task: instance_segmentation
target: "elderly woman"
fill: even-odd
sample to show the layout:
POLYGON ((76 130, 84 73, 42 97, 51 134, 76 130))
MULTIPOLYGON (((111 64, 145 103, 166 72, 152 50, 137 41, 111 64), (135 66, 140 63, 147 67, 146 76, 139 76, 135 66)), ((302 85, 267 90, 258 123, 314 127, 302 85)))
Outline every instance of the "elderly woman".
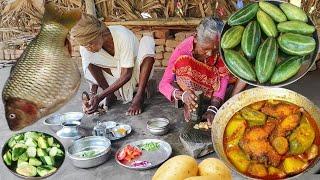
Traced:
MULTIPOLYGON (((218 53, 220 33, 224 22, 212 17, 208 17, 203 19, 199 26, 198 26, 196 35, 189 37, 176 47, 169 60, 169 62, 161 81, 159 87, 160 92, 170 101, 177 100, 182 100, 185 105, 184 114, 186 122, 190 120, 190 112, 194 111, 198 106, 195 91, 202 91, 204 96, 204 103, 208 110, 203 114, 202 118, 206 120, 211 124, 215 114, 223 102, 225 96, 228 83, 230 79, 230 75, 218 53), (173 85, 175 80, 177 83, 177 89, 173 85)), ((232 93, 233 95, 241 91, 245 87, 245 83, 237 81, 232 93)))
POLYGON ((108 104, 116 99, 115 92, 118 90, 124 102, 128 102, 133 101, 127 112, 128 115, 136 115, 141 113, 144 99, 144 95, 147 83, 152 73, 154 61, 155 43, 153 37, 148 35, 141 38, 140 43, 132 31, 122 26, 107 26, 92 15, 87 14, 83 14, 82 18, 72 30, 71 34, 80 45, 80 52, 82 60, 82 64, 84 73, 84 78, 89 82, 92 96, 88 104, 89 107, 85 109, 87 113, 91 114, 97 110, 99 103, 105 99, 108 104), (138 88, 135 96, 133 98, 133 93, 138 84, 138 88), (102 90, 101 94, 97 92, 99 86, 102 90))

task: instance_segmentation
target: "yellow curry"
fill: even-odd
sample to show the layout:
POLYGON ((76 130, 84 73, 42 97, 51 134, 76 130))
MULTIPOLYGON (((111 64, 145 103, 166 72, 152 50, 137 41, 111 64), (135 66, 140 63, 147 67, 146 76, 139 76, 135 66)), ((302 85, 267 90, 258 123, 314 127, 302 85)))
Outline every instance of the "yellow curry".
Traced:
POLYGON ((242 109, 233 116, 227 125, 224 134, 224 149, 229 160, 240 172, 252 177, 266 179, 284 178, 298 174, 310 166, 319 156, 319 150, 320 140, 318 127, 314 119, 302 108, 296 105, 287 102, 275 100, 268 100, 254 103, 242 109))

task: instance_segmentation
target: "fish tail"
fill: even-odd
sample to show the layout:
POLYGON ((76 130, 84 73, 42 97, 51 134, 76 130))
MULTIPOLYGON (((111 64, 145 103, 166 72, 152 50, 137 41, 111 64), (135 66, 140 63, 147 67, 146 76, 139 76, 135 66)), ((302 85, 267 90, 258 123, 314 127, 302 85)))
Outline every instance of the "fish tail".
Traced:
POLYGON ((68 29, 71 30, 72 27, 80 20, 81 16, 81 10, 78 8, 68 10, 65 8, 63 8, 56 6, 54 2, 47 2, 45 5, 45 11, 43 21, 43 23, 51 22, 53 21, 63 25, 64 26, 68 29))

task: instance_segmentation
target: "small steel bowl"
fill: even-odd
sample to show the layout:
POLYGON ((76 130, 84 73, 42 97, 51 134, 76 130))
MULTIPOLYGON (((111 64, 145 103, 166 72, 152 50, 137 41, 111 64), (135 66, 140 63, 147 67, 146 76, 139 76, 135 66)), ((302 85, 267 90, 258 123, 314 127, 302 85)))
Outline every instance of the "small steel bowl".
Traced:
POLYGON ((62 123, 70 121, 77 121, 81 122, 81 120, 84 116, 84 113, 80 112, 67 112, 69 113, 58 114, 50 117, 44 120, 43 124, 47 125, 52 131, 56 133, 56 132, 62 128, 62 123))
POLYGON ((106 129, 106 133, 110 133, 111 132, 113 128, 117 126, 117 123, 113 121, 107 121, 102 123, 105 125, 106 129))
POLYGON ((156 118, 149 120, 147 123, 147 128, 150 132, 151 134, 159 136, 167 134, 169 130, 169 120, 165 118, 156 118))
POLYGON ((114 137, 119 138, 125 137, 129 132, 131 128, 129 125, 121 124, 113 128, 112 129, 111 131, 114 137), (118 132, 118 128, 119 129, 121 128, 126 130, 125 133, 121 134, 123 133, 118 132))
POLYGON ((74 141, 71 146, 68 147, 67 152, 68 157, 71 159, 73 165, 80 168, 89 168, 97 166, 102 164, 108 159, 109 159, 111 151, 111 141, 108 139, 104 137, 98 136, 90 136, 74 141), (90 150, 99 150, 99 152, 93 157, 88 158, 86 157, 80 157, 78 154, 84 151, 88 151, 90 150))

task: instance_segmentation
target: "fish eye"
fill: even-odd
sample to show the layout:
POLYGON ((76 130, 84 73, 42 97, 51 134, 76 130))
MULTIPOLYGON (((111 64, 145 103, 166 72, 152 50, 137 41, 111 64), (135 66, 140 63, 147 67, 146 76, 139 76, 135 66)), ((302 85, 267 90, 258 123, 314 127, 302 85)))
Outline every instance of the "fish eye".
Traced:
POLYGON ((9 114, 9 118, 11 119, 15 119, 16 117, 16 115, 14 114, 9 114))

